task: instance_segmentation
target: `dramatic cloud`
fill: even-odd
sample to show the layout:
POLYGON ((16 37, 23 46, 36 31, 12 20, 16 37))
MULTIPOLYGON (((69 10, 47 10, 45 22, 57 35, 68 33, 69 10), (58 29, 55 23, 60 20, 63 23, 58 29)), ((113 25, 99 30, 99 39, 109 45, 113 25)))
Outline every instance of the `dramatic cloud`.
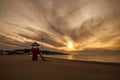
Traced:
POLYGON ((57 50, 62 51, 69 51, 68 42, 71 42, 73 45, 73 49, 70 49, 75 51, 76 51, 88 49, 99 49, 116 50, 120 50, 120 0, 0 0, 0 49, 11 49, 24 48, 28 48, 31 43, 35 41, 39 42, 40 44, 42 43, 42 47, 45 49, 57 50), (42 37, 44 39, 42 42, 42 37))

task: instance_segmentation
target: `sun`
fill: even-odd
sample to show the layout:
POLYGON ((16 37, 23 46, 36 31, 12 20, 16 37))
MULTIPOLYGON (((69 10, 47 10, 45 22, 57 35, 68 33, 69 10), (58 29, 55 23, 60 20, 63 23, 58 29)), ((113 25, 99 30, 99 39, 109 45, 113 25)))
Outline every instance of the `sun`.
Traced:
POLYGON ((73 43, 70 41, 68 41, 67 47, 71 50, 73 50, 73 43))

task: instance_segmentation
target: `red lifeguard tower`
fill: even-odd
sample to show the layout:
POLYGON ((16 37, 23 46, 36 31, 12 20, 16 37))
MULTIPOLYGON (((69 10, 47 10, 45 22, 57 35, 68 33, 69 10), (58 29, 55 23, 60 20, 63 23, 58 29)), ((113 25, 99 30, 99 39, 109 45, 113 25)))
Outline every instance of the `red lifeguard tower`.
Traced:
POLYGON ((32 54, 32 60, 34 61, 38 61, 38 54, 39 54, 42 60, 45 61, 44 57, 41 55, 39 47, 40 45, 36 42, 35 42, 30 46, 32 46, 32 50, 31 48, 32 54))

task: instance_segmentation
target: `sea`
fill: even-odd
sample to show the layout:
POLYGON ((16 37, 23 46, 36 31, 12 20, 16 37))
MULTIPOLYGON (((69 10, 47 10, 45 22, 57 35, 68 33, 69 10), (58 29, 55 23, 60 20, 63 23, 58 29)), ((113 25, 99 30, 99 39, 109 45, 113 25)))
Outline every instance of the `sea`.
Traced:
POLYGON ((101 52, 82 52, 75 54, 74 53, 69 55, 45 55, 43 56, 49 57, 63 59, 71 60, 84 61, 89 61, 100 62, 113 63, 120 63, 120 52, 116 51, 108 52, 103 52, 105 51, 101 52))

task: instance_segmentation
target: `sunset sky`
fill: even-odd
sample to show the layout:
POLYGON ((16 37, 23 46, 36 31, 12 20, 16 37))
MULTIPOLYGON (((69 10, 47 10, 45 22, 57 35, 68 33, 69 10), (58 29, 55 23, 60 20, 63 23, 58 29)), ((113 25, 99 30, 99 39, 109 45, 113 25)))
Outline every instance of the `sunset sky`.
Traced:
POLYGON ((41 42, 44 49, 62 51, 78 51, 91 49, 104 50, 120 50, 120 0, 0 0, 0 49, 11 49, 28 48, 31 43, 36 41, 37 42, 41 44, 41 42), (43 37, 43 41, 42 42, 42 37, 43 37))

